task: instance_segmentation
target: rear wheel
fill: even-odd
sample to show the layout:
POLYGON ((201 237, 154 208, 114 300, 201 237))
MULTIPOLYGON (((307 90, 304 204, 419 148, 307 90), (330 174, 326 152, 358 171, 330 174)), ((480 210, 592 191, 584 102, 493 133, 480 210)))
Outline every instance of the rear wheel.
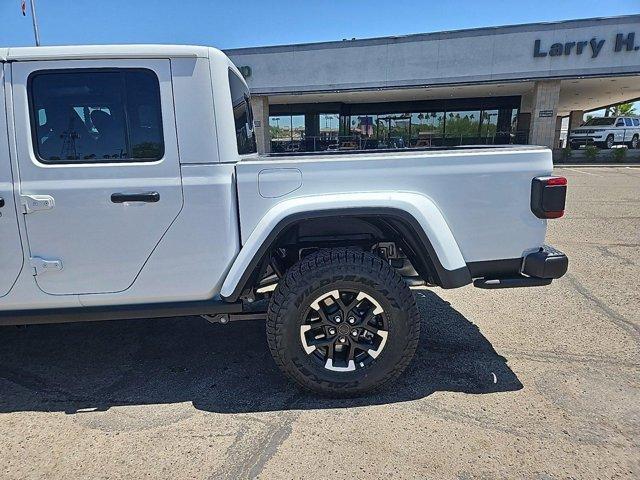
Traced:
POLYGON ((628 145, 630 149, 637 149, 639 144, 639 137, 638 135, 634 135, 631 141, 628 145))
POLYGON ((412 358, 418 343, 420 318, 413 295, 403 279, 388 263, 369 253, 348 249, 320 250, 305 258, 291 268, 280 282, 270 302, 267 323, 267 333, 270 350, 278 366, 296 383, 306 389, 330 396, 353 396, 363 394, 382 387, 399 376, 412 358))

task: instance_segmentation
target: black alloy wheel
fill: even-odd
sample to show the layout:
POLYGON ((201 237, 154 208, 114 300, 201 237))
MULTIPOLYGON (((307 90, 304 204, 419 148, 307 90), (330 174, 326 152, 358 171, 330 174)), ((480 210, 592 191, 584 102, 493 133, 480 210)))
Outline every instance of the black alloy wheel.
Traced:
POLYGON ((322 295, 312 302, 305 316, 305 320, 300 327, 300 340, 304 351, 323 367, 328 370, 345 372, 367 367, 382 353, 388 338, 388 321, 385 316, 384 310, 376 300, 365 292, 345 289, 334 290, 322 295))

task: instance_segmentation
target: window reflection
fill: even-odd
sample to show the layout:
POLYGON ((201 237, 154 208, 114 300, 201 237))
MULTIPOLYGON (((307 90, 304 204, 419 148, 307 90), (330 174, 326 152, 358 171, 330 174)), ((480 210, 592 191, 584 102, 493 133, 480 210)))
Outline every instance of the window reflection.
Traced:
POLYGON ((482 119, 480 135, 484 141, 481 143, 491 143, 486 140, 494 138, 497 132, 498 118, 498 110, 483 110, 482 113, 482 119))
POLYGON ((480 119, 480 110, 475 111, 456 111, 448 112, 446 119, 445 130, 445 134, 448 145, 460 145, 477 143, 477 138, 479 133, 480 119))
POLYGON ((427 112, 413 113, 411 116, 411 145, 417 148, 442 145, 442 138, 444 131, 444 122, 445 112, 427 112))
POLYGON ((319 127, 320 139, 325 140, 336 141, 338 136, 339 129, 340 123, 339 114, 319 114, 319 127))
POLYGON ((318 113, 312 112, 305 114, 271 116, 269 121, 271 133, 273 151, 306 151, 421 148, 459 145, 484 144, 527 143, 517 131, 517 120, 518 110, 513 108, 490 108, 473 110, 430 110, 397 113, 388 112, 342 115, 335 113, 318 113))
POLYGON ((269 117, 269 127, 271 138, 271 146, 273 152, 290 152, 299 151, 304 149, 305 131, 305 115, 280 115, 269 117))

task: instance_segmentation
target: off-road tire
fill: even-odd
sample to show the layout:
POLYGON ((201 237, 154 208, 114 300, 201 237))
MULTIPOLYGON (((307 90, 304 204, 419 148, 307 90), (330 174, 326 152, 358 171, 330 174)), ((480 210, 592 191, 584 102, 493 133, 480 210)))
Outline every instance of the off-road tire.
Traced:
POLYGON ((420 317, 413 294, 400 275, 386 262, 371 253, 346 248, 322 249, 306 257, 290 268, 280 281, 270 301, 267 318, 267 336, 269 348, 278 367, 290 378, 302 388, 327 396, 338 397, 353 397, 381 389, 400 376, 412 359, 419 342, 420 317), (384 349, 372 363, 352 371, 331 371, 314 361, 301 345, 300 332, 305 316, 313 300, 326 293, 340 288, 356 290, 368 293, 383 307, 388 324, 388 336, 384 349))

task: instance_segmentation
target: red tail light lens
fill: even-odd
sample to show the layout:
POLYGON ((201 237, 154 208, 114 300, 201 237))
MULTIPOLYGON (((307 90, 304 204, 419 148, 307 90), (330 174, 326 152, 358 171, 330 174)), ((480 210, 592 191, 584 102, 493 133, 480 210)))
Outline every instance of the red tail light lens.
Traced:
POLYGON ((545 182, 547 186, 566 186, 567 184, 567 179, 564 177, 546 177, 549 179, 545 182))
POLYGON ((559 218, 563 216, 565 207, 567 183, 566 177, 553 177, 537 177, 532 180, 531 195, 531 211, 539 218, 546 219, 559 218))

